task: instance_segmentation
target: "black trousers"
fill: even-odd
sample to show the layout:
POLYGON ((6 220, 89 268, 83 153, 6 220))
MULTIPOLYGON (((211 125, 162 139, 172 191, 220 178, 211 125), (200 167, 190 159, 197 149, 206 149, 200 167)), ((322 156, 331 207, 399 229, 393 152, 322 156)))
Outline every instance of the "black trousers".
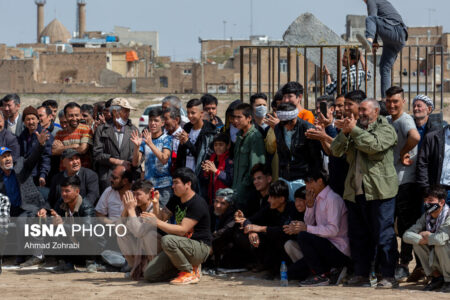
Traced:
MULTIPOLYGON (((421 198, 420 191, 415 183, 407 183, 399 186, 398 193, 396 197, 395 214, 397 221, 397 227, 398 235, 401 239, 403 235, 421 216, 421 211, 422 203, 421 198)), ((413 258, 413 248, 411 244, 407 244, 402 240, 401 244, 400 259, 400 264, 408 264, 413 258)))
POLYGON ((311 272, 320 275, 329 272, 334 267, 338 268, 346 265, 349 263, 350 259, 333 245, 328 239, 303 231, 298 234, 297 240, 303 253, 304 257, 302 260, 307 264, 311 272))
POLYGON ((364 195, 360 195, 355 198, 356 203, 348 201, 346 203, 348 210, 348 233, 350 244, 352 259, 354 263, 354 270, 356 275, 368 277, 372 263, 378 261, 383 277, 394 277, 395 269, 398 259, 397 242, 394 229, 395 198, 382 200, 373 200, 367 201, 364 195))

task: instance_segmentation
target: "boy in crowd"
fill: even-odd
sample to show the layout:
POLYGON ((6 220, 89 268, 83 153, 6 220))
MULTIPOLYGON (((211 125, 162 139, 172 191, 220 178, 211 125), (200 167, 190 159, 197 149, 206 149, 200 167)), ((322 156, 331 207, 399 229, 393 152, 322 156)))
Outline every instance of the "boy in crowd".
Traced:
POLYGON ((172 143, 172 137, 163 132, 163 114, 161 108, 156 108, 149 111, 148 130, 144 129, 142 136, 142 138, 136 130, 131 135, 131 140, 134 144, 134 148, 132 164, 135 168, 141 164, 143 157, 145 158, 145 179, 151 181, 160 194, 159 201, 161 201, 161 206, 165 206, 172 195, 171 184, 172 186, 172 179, 170 174, 172 143))
POLYGON ((426 190, 424 194, 424 205, 425 213, 417 220, 416 224, 410 227, 403 235, 403 239, 406 243, 411 244, 422 265, 427 276, 432 276, 431 282, 425 286, 424 291, 431 291, 436 290, 442 287, 441 292, 450 293, 450 232, 450 216, 449 207, 445 202, 447 195, 447 191, 440 186, 433 186, 426 190))
POLYGON ((129 266, 131 267, 130 277, 135 280, 140 280, 143 276, 143 271, 146 266, 157 254, 160 250, 160 247, 156 229, 152 224, 145 223, 143 219, 149 212, 158 213, 155 209, 160 206, 154 206, 153 203, 159 196, 152 197, 150 196, 160 193, 154 189, 153 185, 150 181, 138 179, 131 185, 131 191, 126 191, 124 195, 124 208, 121 217, 126 219, 127 234, 122 237, 118 237, 117 241, 122 253, 125 257, 129 266))
POLYGON ((267 98, 266 94, 262 93, 255 93, 257 94, 253 94, 250 98, 250 105, 252 106, 253 112, 253 119, 255 127, 259 130, 264 139, 265 138, 266 138, 268 130, 270 129, 269 125, 264 122, 265 119, 268 112, 268 107, 267 98))
POLYGON ((203 111, 205 112, 204 116, 205 120, 207 120, 217 127, 216 128, 217 132, 220 132, 224 125, 221 119, 217 116, 217 112, 218 100, 217 98, 210 94, 205 94, 199 99, 202 101, 203 105, 203 111))
POLYGON ((214 138, 213 142, 214 152, 209 159, 204 161, 202 164, 202 168, 204 172, 204 177, 209 180, 207 201, 211 205, 217 190, 231 187, 232 183, 233 169, 233 161, 231 160, 229 151, 230 147, 230 137, 224 133, 219 133, 214 138))
POLYGON ((294 203, 289 201, 289 189, 286 182, 279 180, 274 182, 270 185, 268 201, 269 205, 265 206, 252 216, 247 219, 240 209, 235 214, 235 222, 240 224, 243 229, 243 233, 248 236, 247 244, 254 248, 258 249, 257 254, 260 258, 264 268, 267 268, 269 272, 267 279, 274 279, 278 272, 281 261, 286 259, 287 255, 284 251, 284 244, 291 237, 283 231, 283 225, 289 224, 293 220, 302 220, 304 216, 297 211, 294 203))
MULTIPOLYGON (((419 192, 416 182, 416 164, 418 149, 417 145, 420 140, 420 136, 416 128, 414 120, 403 108, 406 102, 403 89, 399 87, 393 86, 386 91, 386 106, 390 115, 386 118, 395 129, 398 137, 397 143, 394 149, 394 164, 397 172, 399 183, 398 193, 395 200, 396 209, 397 225, 398 235, 401 237, 408 228, 411 227, 420 216, 421 212, 421 202, 418 196, 419 192)), ((413 260, 412 253, 412 246, 402 242, 401 245, 400 259, 399 264, 396 269, 395 278, 400 280, 409 276, 408 263, 413 260)))
POLYGON ((303 98, 303 91, 304 91, 303 87, 300 83, 296 82, 289 82, 281 88, 281 92, 283 96, 282 103, 290 103, 296 106, 298 110, 298 117, 303 120, 308 122, 313 125, 315 119, 313 113, 302 106, 301 102, 303 98))
POLYGON ((254 191, 250 171, 256 163, 260 163, 265 164, 265 150, 264 141, 260 133, 252 123, 252 109, 250 104, 245 103, 237 106, 234 110, 234 126, 239 129, 234 150, 234 164, 233 183, 232 187, 236 194, 237 207, 247 213, 248 205, 248 201, 254 191))
MULTIPOLYGON (((202 173, 202 163, 212 151, 212 143, 214 136, 216 133, 216 127, 208 121, 203 119, 203 104, 201 100, 197 99, 191 99, 187 104, 187 111, 190 122, 185 125, 182 132, 178 136, 180 143, 177 156, 177 168, 186 167, 194 171, 195 175, 200 178, 202 173)), ((207 184, 201 180, 199 186, 193 186, 194 190, 199 190, 201 196, 207 195, 207 184)))

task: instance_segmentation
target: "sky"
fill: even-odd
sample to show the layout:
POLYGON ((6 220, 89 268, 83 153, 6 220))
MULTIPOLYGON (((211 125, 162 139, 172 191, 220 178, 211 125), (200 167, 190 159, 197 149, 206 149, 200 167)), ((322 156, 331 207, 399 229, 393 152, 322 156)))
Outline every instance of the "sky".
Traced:
MULTIPOLYGON (((112 32, 115 25, 130 27, 133 31, 159 31, 159 56, 171 56, 173 60, 180 61, 190 59, 199 59, 200 51, 199 37, 203 39, 221 39, 225 38, 244 39, 249 38, 251 25, 253 34, 267 35, 271 39, 279 40, 290 24, 300 15, 307 12, 312 13, 338 34, 345 33, 345 17, 349 14, 362 15, 367 13, 366 6, 362 0, 185 0, 87 0, 87 16, 86 27, 88 31, 97 31, 112 32)), ((36 6, 33 0, 0 0, 0 10, 2 14, 0 30, 0 42, 12 46, 18 43, 34 42, 36 38, 36 6)), ((450 0, 391 0, 408 26, 444 26, 444 32, 450 31, 450 19, 448 15, 450 8, 450 0)), ((56 17, 73 33, 76 29, 76 0, 48 0, 45 9, 45 26, 56 17)))

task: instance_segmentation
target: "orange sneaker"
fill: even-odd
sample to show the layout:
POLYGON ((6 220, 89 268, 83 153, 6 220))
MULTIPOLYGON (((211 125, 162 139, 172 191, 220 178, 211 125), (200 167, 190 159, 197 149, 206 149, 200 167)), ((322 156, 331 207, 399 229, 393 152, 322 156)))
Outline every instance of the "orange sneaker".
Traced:
POLYGON ((178 277, 169 282, 171 283, 169 284, 178 285, 184 285, 198 283, 199 281, 199 279, 194 271, 192 272, 183 272, 185 271, 178 273, 178 277))
POLYGON ((193 273, 195 273, 195 274, 199 280, 200 280, 202 276, 201 265, 200 263, 198 266, 193 266, 193 273))

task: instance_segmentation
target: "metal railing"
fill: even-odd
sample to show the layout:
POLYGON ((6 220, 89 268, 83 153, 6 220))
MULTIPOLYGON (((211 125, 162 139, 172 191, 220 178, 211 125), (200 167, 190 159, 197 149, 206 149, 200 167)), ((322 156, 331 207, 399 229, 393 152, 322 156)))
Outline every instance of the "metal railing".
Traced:
MULTIPOLYGON (((243 102, 256 92, 262 92, 267 94, 269 99, 272 99, 276 92, 286 83, 290 81, 297 81, 303 84, 305 108, 309 108, 309 100, 314 96, 314 99, 323 94, 327 83, 323 68, 324 60, 328 60, 331 52, 336 60, 335 80, 337 80, 337 94, 340 94, 343 89, 341 85, 343 67, 342 62, 342 55, 346 53, 348 61, 350 53, 346 49, 359 49, 358 45, 322 45, 300 46, 240 46, 240 95, 243 102), (308 57, 315 51, 315 63, 308 57), (310 76, 311 71, 315 74, 310 76)), ((436 108, 437 95, 441 109, 443 107, 444 93, 444 48, 440 45, 406 45, 400 53, 391 71, 391 85, 399 85, 403 87, 408 98, 408 107, 411 108, 411 98, 420 93, 432 96, 436 108), (437 63, 437 56, 440 56, 440 67, 437 63), (438 72, 441 78, 437 79, 438 72), (424 57, 419 56, 424 53, 424 57), (415 86, 416 90, 411 89, 415 86)), ((366 53, 360 49, 365 61, 364 72, 364 79, 361 83, 358 77, 360 72, 356 72, 356 81, 352 88, 361 85, 362 90, 375 99, 380 95, 377 80, 378 69, 377 65, 381 49, 374 55, 366 53), (369 70, 373 76, 369 82, 367 75, 369 70), (367 67, 371 63, 371 68, 367 67)), ((350 91, 350 80, 347 80, 347 91, 350 91)), ((347 67, 347 74, 351 73, 349 63, 347 67)), ((358 60, 357 71, 361 63, 358 60)))

